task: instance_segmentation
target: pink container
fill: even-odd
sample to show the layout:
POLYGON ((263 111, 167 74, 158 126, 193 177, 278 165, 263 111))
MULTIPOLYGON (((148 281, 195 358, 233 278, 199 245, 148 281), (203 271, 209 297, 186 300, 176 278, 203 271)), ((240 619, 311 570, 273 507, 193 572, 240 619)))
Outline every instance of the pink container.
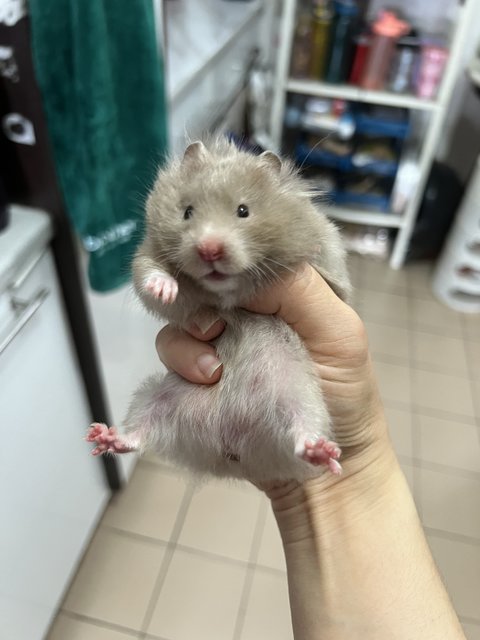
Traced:
POLYGON ((373 36, 365 65, 360 78, 359 85, 367 89, 381 89, 385 84, 394 52, 396 43, 399 38, 410 31, 410 25, 406 22, 399 19, 393 11, 382 10, 379 14, 377 19, 372 26, 373 36))
POLYGON ((433 45, 427 45, 422 48, 421 58, 416 91, 418 97, 427 99, 431 99, 435 97, 440 83, 448 56, 448 50, 442 47, 433 45))

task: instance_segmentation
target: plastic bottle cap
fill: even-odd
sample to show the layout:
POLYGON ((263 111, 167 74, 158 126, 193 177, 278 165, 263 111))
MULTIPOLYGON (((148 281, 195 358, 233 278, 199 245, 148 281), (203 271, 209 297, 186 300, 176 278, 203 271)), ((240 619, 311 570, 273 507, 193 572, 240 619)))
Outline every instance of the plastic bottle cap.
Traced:
POLYGON ((376 34, 393 38, 397 38, 409 32, 411 25, 407 22, 399 19, 394 12, 385 10, 379 13, 379 15, 373 26, 373 30, 376 34))

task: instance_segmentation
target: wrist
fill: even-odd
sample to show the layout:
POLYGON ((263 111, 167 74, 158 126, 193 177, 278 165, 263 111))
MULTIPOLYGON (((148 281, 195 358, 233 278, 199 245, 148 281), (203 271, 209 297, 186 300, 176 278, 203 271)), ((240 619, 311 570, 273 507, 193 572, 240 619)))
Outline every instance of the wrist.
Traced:
POLYGON ((365 448, 358 452, 349 454, 342 462, 343 472, 340 477, 327 473, 298 485, 294 483, 269 491, 269 496, 284 544, 296 544, 309 539, 323 540, 327 533, 333 533, 338 529, 343 529, 359 518, 364 518, 391 499, 392 486, 400 481, 404 483, 403 475, 389 439, 383 415, 379 415, 374 430, 377 435, 365 448))

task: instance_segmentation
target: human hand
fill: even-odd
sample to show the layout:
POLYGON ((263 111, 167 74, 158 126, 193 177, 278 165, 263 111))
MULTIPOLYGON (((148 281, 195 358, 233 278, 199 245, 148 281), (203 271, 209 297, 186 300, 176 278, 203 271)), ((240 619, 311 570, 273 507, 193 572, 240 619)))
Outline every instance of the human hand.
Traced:
POLYGON ((174 371, 191 382, 198 384, 214 384, 221 378, 222 366, 216 355, 215 348, 207 342, 216 338, 223 332, 225 325, 223 321, 219 320, 207 328, 203 327, 203 332, 198 326, 193 325, 186 331, 167 325, 159 332, 156 338, 156 348, 160 359, 167 368, 174 371))
MULTIPOLYGON (((367 338, 363 324, 355 312, 338 298, 313 268, 306 266, 260 294, 247 308, 253 312, 278 315, 296 331, 304 342, 317 369, 318 377, 333 423, 334 435, 343 451, 341 476, 325 473, 300 485, 294 482, 263 488, 270 499, 284 545, 294 637, 300 640, 357 638, 414 637, 420 628, 421 637, 465 639, 437 573, 422 532, 414 504, 388 438, 385 420, 369 355, 367 338), (425 609, 432 613, 426 618, 425 609)), ((188 333, 166 328, 158 335, 157 347, 163 363, 195 383, 214 383, 221 377, 221 367, 209 379, 198 370, 197 359, 202 353, 214 358, 214 347, 204 343, 220 335, 224 325, 218 321, 204 334, 194 327, 188 333)))
MULTIPOLYGON (((297 273, 289 275, 260 294, 246 307, 251 311, 268 314, 277 314, 297 332, 304 342, 317 368, 319 380, 333 423, 335 437, 343 451, 342 461, 344 476, 369 463, 369 459, 377 456, 376 447, 385 437, 386 433, 381 406, 369 356, 367 339, 363 324, 354 310, 340 300, 323 279, 311 266, 307 265, 297 273)), ((221 366, 210 377, 200 370, 207 361, 207 374, 219 364, 215 359, 215 348, 208 343, 223 332, 224 324, 219 320, 203 334, 198 328, 192 327, 188 332, 166 327, 157 335, 157 349, 161 359, 167 366, 192 382, 203 384, 217 383, 221 375, 221 366)))

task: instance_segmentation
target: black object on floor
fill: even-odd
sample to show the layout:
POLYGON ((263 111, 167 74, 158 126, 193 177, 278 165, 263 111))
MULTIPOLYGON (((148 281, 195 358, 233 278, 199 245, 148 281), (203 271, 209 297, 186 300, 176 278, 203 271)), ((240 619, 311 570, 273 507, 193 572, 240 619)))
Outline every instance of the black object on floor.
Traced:
POLYGON ((455 172, 445 164, 435 162, 429 176, 407 254, 406 260, 431 259, 437 257, 440 253, 461 201, 465 188, 455 172))

